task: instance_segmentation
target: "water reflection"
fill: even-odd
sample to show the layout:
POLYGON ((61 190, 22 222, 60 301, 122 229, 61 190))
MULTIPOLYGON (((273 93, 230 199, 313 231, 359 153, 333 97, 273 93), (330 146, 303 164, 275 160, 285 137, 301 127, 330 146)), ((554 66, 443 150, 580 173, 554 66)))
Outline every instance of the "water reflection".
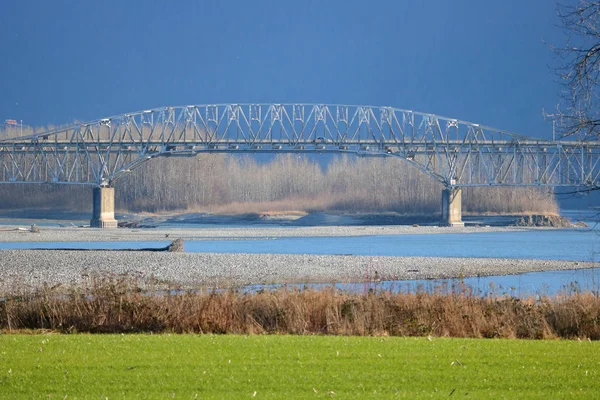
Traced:
POLYGON ((590 292, 600 296, 600 268, 534 272, 516 275, 426 280, 395 280, 375 282, 374 281, 327 284, 323 283, 315 284, 261 285, 249 285, 242 289, 251 292, 289 288, 301 289, 306 288, 320 290, 333 287, 340 290, 355 293, 377 292, 408 293, 434 293, 438 294, 465 293, 480 296, 501 296, 524 297, 554 296, 564 294, 582 293, 590 292))

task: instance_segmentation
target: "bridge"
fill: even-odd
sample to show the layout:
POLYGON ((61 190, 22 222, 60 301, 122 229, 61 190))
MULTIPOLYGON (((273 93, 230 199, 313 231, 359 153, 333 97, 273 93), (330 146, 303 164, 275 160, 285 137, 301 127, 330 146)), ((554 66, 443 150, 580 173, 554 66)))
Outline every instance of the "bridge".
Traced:
POLYGON ((442 199, 442 224, 451 226, 462 224, 461 188, 475 186, 540 186, 547 187, 576 186, 595 188, 600 186, 600 141, 558 141, 524 136, 461 120, 389 107, 310 104, 221 104, 157 108, 105 118, 26 136, 0 140, 0 183, 46 183, 90 185, 94 187, 92 227, 116 227, 114 216, 114 185, 119 177, 139 167, 152 158, 167 156, 190 156, 205 153, 342 153, 365 157, 399 157, 443 184, 442 199))

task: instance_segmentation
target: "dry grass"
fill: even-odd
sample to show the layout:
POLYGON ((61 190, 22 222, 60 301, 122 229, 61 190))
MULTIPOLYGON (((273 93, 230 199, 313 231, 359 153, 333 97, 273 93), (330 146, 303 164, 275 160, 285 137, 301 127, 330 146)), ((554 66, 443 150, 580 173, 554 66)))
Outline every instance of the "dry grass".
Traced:
POLYGON ((576 293, 561 297, 534 299, 483 297, 472 295, 468 288, 437 294, 417 293, 408 294, 383 292, 349 293, 337 290, 287 289, 254 293, 246 293, 232 290, 221 292, 203 291, 154 291, 142 290, 136 281, 118 278, 93 278, 86 286, 72 286, 66 289, 45 287, 33 293, 15 291, 2 296, 5 300, 0 301, 0 330, 9 331, 36 330, 40 329, 63 332, 165 332, 259 334, 267 333, 288 334, 437 336, 479 338, 581 338, 600 339, 600 299, 597 295, 576 293))
POLYGON ((284 215, 289 216, 302 216, 306 215, 308 211, 317 211, 328 210, 335 201, 324 195, 317 198, 302 198, 302 197, 279 200, 260 202, 235 202, 211 205, 200 209, 200 210, 216 214, 221 214, 232 215, 246 213, 254 213, 272 216, 284 215))

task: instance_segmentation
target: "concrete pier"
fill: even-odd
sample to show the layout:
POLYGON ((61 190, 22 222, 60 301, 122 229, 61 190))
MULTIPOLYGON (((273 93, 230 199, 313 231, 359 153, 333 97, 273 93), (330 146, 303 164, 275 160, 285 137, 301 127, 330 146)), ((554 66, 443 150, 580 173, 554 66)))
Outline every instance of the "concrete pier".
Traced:
POLYGON ((114 188, 108 187, 95 187, 93 190, 93 215, 89 226, 96 228, 117 228, 117 222, 114 217, 114 188))
POLYGON ((443 190, 442 195, 442 219, 440 225, 443 226, 464 226, 462 219, 462 192, 460 188, 453 187, 455 188, 448 188, 443 190))

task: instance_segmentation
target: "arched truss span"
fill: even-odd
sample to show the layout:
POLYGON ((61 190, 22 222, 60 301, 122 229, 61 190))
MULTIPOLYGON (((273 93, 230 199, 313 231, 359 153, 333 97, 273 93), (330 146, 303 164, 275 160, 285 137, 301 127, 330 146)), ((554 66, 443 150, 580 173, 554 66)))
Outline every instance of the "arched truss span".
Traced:
POLYGON ((448 187, 459 186, 518 185, 565 186, 600 186, 600 142, 553 141, 519 135, 481 125, 436 115, 386 107, 310 104, 220 104, 159 108, 114 116, 28 136, 0 141, 0 182, 48 182, 78 184, 109 185, 116 179, 149 159, 160 156, 191 155, 208 152, 251 153, 346 153, 364 156, 401 157, 448 187))

